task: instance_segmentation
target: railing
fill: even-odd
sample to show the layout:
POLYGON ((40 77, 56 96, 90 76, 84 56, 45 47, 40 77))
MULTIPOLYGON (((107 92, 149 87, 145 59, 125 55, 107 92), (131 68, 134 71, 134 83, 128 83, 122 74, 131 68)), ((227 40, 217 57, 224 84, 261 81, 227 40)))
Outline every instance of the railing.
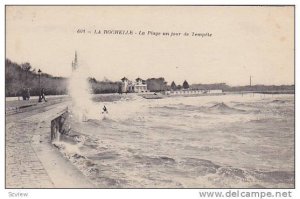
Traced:
POLYGON ((205 94, 217 94, 222 93, 222 90, 176 90, 174 91, 169 91, 165 94, 170 95, 190 95, 205 94))
POLYGON ((40 103, 34 100, 24 101, 17 101, 13 102, 7 101, 6 104, 5 113, 6 115, 10 115, 27 111, 30 111, 35 109, 40 108, 44 106, 54 105, 54 104, 62 102, 69 99, 66 97, 58 97, 56 98, 52 98, 46 102, 40 103))

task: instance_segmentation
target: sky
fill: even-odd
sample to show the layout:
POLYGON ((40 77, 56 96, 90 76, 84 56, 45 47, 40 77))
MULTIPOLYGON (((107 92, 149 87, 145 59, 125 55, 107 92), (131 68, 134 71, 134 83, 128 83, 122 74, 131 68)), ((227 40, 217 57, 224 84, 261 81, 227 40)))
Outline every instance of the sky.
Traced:
POLYGON ((125 76, 132 80, 138 77, 145 79, 155 77, 164 77, 169 84, 173 81, 177 84, 181 84, 185 79, 190 83, 226 83, 230 85, 248 85, 250 75, 254 84, 278 85, 285 84, 294 84, 294 7, 221 6, 82 6, 6 6, 6 58, 18 63, 30 62, 33 68, 40 69, 46 73, 58 76, 68 77, 72 74, 71 65, 76 50, 78 54, 79 67, 83 67, 91 76, 99 80, 106 78, 113 81, 118 81, 125 76), (104 30, 133 30, 133 35, 102 34, 104 30), (167 36, 148 34, 148 31, 159 32, 180 33, 180 36, 167 36), (210 33, 211 37, 192 36, 192 32, 199 33, 210 33), (85 30, 85 33, 78 34, 78 30, 85 30), (101 34, 94 34, 94 30, 101 31, 101 34), (139 35, 140 31, 144 31, 146 35, 139 35), (182 36, 185 32, 190 34, 187 36, 182 36))

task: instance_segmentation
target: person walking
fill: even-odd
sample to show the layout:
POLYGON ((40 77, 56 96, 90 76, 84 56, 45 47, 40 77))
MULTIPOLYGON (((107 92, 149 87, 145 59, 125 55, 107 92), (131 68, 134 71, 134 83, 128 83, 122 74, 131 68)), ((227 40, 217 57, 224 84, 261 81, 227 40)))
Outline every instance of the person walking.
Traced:
POLYGON ((44 99, 45 102, 47 102, 46 98, 45 97, 45 89, 43 88, 42 87, 40 99, 39 102, 40 102, 44 99))

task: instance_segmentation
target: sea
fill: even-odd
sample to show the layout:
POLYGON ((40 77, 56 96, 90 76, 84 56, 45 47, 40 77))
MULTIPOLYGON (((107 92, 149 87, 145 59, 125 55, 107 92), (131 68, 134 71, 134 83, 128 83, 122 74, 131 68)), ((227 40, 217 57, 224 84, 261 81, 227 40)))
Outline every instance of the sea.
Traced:
POLYGON ((212 96, 186 96, 167 97, 160 99, 146 99, 135 94, 123 95, 116 100, 94 100, 95 106, 89 116, 84 121, 73 118, 70 132, 66 139, 62 139, 55 144, 63 155, 83 173, 96 187, 103 188, 295 188, 295 107, 294 94, 250 94, 231 94, 212 96), (108 113, 103 113, 102 107, 107 106, 108 113))

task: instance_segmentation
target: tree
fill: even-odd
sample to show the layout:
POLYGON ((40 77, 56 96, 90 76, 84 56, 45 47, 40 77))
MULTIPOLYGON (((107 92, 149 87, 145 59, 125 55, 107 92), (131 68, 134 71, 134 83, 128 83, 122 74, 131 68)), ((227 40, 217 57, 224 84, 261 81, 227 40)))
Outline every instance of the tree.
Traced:
POLYGON ((93 77, 89 77, 91 78, 88 78, 90 83, 97 83, 97 80, 93 77))
POLYGON ((146 80, 147 86, 147 88, 151 91, 157 92, 158 91, 162 91, 167 89, 167 83, 163 77, 159 77, 161 78, 151 78, 146 80))
POLYGON ((122 83, 118 83, 118 93, 121 94, 122 94, 122 83))
POLYGON ((188 89, 189 87, 189 85, 187 81, 185 80, 183 83, 183 87, 184 89, 188 89))
POLYGON ((30 63, 27 62, 22 64, 21 65, 22 70, 26 71, 25 72, 25 84, 27 87, 27 80, 28 72, 30 72, 31 68, 32 68, 30 64, 30 63))
POLYGON ((177 87, 174 81, 172 81, 171 85, 171 89, 174 90, 176 90, 177 87))
POLYGON ((28 63, 25 63, 21 64, 21 68, 25 71, 27 72, 30 71, 31 67, 30 63, 26 62, 28 63))

